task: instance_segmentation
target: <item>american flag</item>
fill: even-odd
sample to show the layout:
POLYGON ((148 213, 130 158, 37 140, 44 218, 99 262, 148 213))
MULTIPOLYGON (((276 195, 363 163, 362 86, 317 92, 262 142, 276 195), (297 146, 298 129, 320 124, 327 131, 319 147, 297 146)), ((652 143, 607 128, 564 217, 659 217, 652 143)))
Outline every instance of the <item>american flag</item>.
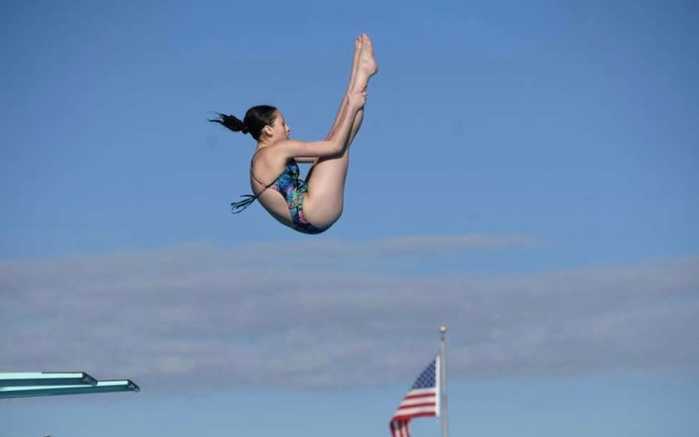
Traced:
POLYGON ((419 376, 409 391, 405 396, 393 416, 390 422, 390 428, 393 437, 410 437, 408 424, 410 420, 415 417, 430 417, 439 416, 440 407, 439 403, 440 399, 439 386, 439 364, 440 358, 439 354, 423 371, 419 376))

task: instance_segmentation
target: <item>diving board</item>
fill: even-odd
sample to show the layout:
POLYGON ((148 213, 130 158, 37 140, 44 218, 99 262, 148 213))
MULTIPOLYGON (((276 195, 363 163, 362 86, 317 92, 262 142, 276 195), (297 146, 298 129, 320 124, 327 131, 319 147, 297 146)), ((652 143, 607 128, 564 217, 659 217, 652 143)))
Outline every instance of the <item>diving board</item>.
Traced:
POLYGON ((7 398, 85 394, 132 391, 136 392, 140 391, 139 386, 129 379, 113 380, 98 380, 84 372, 19 372, 17 373, 0 373, 0 399, 7 398))
POLYGON ((19 386, 59 385, 79 385, 86 384, 93 385, 97 383, 97 380, 85 372, 17 372, 15 373, 0 373, 0 387, 19 386))

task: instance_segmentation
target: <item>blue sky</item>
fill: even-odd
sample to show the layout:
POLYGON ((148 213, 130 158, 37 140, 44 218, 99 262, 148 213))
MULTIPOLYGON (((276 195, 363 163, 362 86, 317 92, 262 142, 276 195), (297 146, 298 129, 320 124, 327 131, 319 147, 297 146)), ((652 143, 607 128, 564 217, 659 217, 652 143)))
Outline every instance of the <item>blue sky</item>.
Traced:
MULTIPOLYGON (((693 2, 488 2, 390 3, 268 2, 263 5, 214 1, 203 5, 192 2, 141 2, 1 3, 0 8, 0 132, 0 228, 0 370, 85 370, 99 378, 130 377, 143 387, 142 393, 4 401, 0 414, 11 435, 93 436, 106 421, 118 422, 99 435, 212 435, 224 433, 311 435, 387 435, 387 421, 405 391, 438 346, 438 325, 449 324, 452 435, 696 435, 699 424, 687 407, 699 401, 699 236, 698 167, 699 163, 698 8, 693 2), (233 217, 228 202, 249 191, 247 176, 252 140, 206 122, 213 110, 242 115, 249 106, 267 102, 283 110, 296 138, 317 139, 326 134, 347 81, 354 37, 362 31, 373 37, 381 70, 370 85, 365 122, 352 148, 344 217, 327 232, 314 237, 292 233, 256 206, 233 217)), ((416 421, 413 435, 439 435, 436 420, 416 421)))

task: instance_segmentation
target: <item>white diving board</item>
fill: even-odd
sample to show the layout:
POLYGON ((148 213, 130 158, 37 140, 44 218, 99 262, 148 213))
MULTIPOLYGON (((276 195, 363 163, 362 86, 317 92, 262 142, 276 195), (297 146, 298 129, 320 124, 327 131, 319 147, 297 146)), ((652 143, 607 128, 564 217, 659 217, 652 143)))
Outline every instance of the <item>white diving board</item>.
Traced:
POLYGON ((15 373, 0 373, 0 387, 18 386, 59 385, 69 385, 88 384, 93 385, 97 383, 97 380, 85 372, 17 372, 15 373))
POLYGON ((128 379, 118 380, 107 380, 99 381, 84 372, 22 372, 18 373, 0 373, 0 399, 7 398, 84 394, 131 391, 136 392, 141 391, 137 384, 128 379))

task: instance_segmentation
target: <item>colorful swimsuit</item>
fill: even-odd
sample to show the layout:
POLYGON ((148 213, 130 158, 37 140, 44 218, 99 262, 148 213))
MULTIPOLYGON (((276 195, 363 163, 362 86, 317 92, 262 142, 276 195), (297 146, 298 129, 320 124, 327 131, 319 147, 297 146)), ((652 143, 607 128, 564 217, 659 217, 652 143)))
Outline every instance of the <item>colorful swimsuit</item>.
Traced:
MULTIPOLYGON (((300 173, 298 165, 294 159, 290 159, 285 169, 273 182, 266 186, 257 195, 253 194, 243 195, 244 200, 237 202, 232 202, 233 213, 240 213, 256 200, 262 192, 272 187, 278 191, 285 199, 288 206, 294 229, 301 232, 309 234, 317 234, 324 230, 314 227, 305 217, 303 211, 303 205, 304 195, 308 190, 306 182, 300 178, 300 173)), ((259 182, 252 172, 252 167, 251 171, 252 177, 259 182)))

